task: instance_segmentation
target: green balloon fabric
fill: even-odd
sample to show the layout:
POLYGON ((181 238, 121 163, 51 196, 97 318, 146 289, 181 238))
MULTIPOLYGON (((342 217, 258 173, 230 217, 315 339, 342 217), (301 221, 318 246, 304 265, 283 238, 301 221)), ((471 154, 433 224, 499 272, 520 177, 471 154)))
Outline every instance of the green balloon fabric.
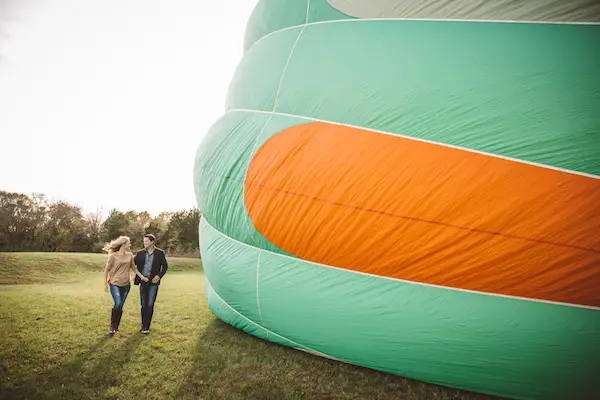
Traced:
POLYGON ((197 150, 194 171, 196 197, 202 216, 199 231, 210 311, 224 321, 257 337, 321 356, 427 382, 515 399, 585 399, 600 391, 595 372, 600 355, 600 3, 578 0, 468 2, 365 0, 260 0, 247 23, 243 56, 228 91, 225 114, 212 127, 197 150))

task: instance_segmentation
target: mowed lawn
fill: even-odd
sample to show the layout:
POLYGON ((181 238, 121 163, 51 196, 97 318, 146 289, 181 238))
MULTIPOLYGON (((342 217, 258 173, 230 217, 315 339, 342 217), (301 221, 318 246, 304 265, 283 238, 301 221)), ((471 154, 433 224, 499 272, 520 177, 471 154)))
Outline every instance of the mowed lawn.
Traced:
POLYGON ((133 286, 126 303, 119 333, 111 338, 107 336, 112 299, 102 288, 102 271, 107 256, 94 254, 0 253, 0 399, 324 399, 483 399, 488 397, 422 383, 326 359, 258 339, 224 323, 211 314, 207 306, 201 260, 170 258, 170 270, 160 287, 151 334, 143 336, 139 331, 140 322, 138 286, 133 286))

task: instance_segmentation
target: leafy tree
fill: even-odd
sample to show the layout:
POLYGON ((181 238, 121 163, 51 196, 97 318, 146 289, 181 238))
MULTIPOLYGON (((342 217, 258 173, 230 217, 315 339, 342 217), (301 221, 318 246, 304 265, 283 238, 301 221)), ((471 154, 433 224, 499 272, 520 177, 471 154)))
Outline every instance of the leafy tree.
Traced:
POLYGON ((116 238, 122 235, 127 235, 128 233, 129 223, 126 214, 116 209, 111 209, 107 218, 104 222, 102 226, 104 235, 103 240, 107 242, 116 238))
POLYGON ((80 207, 74 206, 63 201, 59 201, 50 205, 47 212, 47 218, 41 230, 38 234, 41 242, 41 248, 44 251, 59 252, 85 252, 90 250, 92 244, 84 232, 85 222, 80 207))
POLYGON ((199 257, 198 227, 200 214, 197 208, 176 212, 163 212, 154 218, 146 211, 122 211, 112 208, 103 222, 101 209, 83 216, 81 208, 64 201, 49 202, 43 194, 35 194, 29 195, 0 191, 0 251, 38 251, 61 252, 100 252, 105 242, 112 240, 121 235, 126 235, 131 238, 134 249, 142 246, 142 238, 145 233, 153 233, 157 238, 157 245, 163 248, 171 255, 199 257))
POLYGON ((21 251, 28 250, 30 246, 35 229, 34 222, 32 218, 33 205, 31 199, 27 196, 23 194, 5 192, 0 190, 0 249, 4 250, 21 251))
POLYGON ((172 213, 168 212, 161 212, 157 217, 153 218, 145 229, 145 233, 150 233, 156 236, 158 247, 167 247, 163 244, 169 242, 169 224, 171 219, 172 213))
POLYGON ((199 247, 198 232, 198 228, 200 217, 199 210, 194 208, 190 210, 175 212, 170 219, 168 227, 169 236, 168 245, 168 249, 177 253, 183 254, 196 253, 199 247))

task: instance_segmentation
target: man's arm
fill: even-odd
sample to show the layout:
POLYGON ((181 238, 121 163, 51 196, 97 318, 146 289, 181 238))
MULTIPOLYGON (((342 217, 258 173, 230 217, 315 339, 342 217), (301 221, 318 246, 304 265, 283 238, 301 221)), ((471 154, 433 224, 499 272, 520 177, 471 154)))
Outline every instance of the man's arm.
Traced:
POLYGON ((163 250, 163 263, 161 269, 161 270, 159 273, 160 278, 162 279, 162 278, 167 272, 168 268, 168 264, 166 256, 166 254, 163 250))
POLYGON ((137 252, 136 253, 134 257, 134 263, 139 271, 140 267, 139 269, 140 264, 139 257, 140 256, 140 252, 139 251, 137 252))

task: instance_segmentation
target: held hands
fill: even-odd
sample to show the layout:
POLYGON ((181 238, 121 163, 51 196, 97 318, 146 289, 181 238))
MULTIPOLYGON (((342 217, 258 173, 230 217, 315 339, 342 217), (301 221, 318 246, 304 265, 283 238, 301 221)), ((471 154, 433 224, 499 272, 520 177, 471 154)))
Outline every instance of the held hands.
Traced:
MULTIPOLYGON (((149 282, 150 281, 148 277, 144 276, 140 276, 141 281, 145 282, 149 282)), ((160 277, 159 276, 155 276, 152 280, 152 283, 157 283, 160 279, 160 277)))

